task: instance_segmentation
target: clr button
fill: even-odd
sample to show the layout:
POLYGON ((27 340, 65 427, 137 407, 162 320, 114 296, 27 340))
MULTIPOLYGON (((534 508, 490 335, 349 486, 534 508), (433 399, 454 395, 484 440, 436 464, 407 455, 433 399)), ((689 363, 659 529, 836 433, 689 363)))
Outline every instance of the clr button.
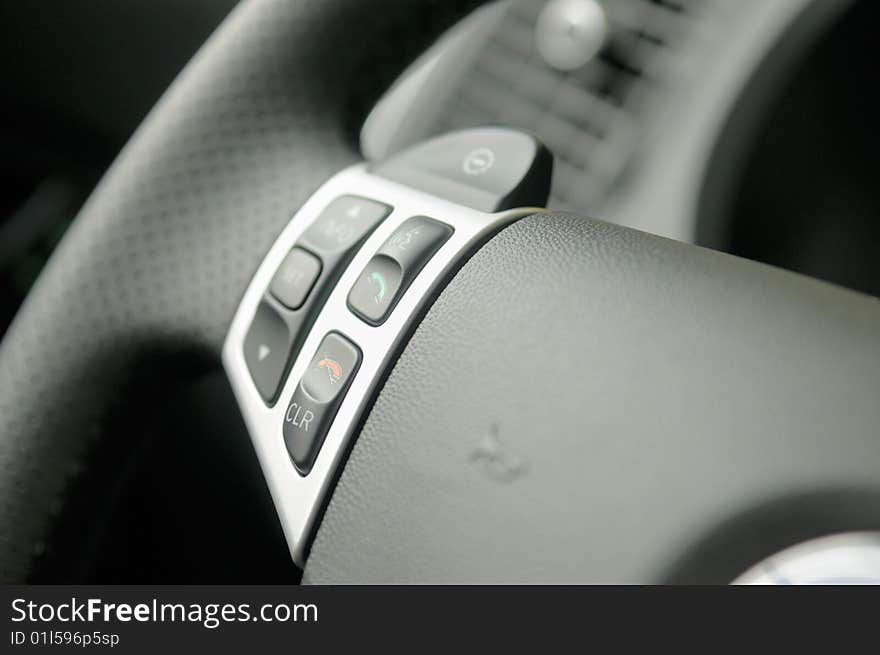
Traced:
POLYGON ((329 333, 324 338, 299 384, 284 415, 283 434, 288 453, 299 473, 304 476, 309 473, 353 377, 359 366, 361 355, 360 350, 352 343, 337 333, 329 333))

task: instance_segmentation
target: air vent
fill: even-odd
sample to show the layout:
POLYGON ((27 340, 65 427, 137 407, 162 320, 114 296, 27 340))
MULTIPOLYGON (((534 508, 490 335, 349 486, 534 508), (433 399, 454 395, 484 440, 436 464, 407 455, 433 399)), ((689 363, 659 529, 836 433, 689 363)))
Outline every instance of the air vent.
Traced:
POLYGON ((485 124, 503 124, 534 131, 553 151, 557 159, 550 206, 590 213, 598 209, 621 181, 638 146, 644 118, 658 92, 667 87, 671 61, 682 54, 688 34, 707 0, 607 0, 602 3, 610 26, 604 47, 596 57, 574 71, 559 71, 548 65, 535 46, 536 22, 546 3, 529 0, 512 3, 455 89, 440 116, 442 123, 436 126, 436 132, 485 124))

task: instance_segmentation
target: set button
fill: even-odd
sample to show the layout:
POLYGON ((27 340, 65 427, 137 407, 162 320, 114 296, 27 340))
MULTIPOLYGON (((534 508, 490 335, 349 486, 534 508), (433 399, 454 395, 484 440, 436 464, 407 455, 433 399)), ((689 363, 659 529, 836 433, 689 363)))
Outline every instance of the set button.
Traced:
POLYGON ((283 261, 270 284, 270 291, 274 297, 286 307, 290 309, 298 309, 303 305, 308 295, 318 278, 322 268, 320 260, 314 255, 298 247, 294 247, 283 261))

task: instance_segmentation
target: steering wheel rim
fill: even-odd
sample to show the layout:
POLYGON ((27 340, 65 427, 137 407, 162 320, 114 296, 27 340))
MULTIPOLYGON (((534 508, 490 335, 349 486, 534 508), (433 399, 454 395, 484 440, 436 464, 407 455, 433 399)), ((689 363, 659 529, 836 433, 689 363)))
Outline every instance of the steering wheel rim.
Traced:
MULTIPOLYGON (((317 535, 305 574, 305 581, 477 580, 656 581, 662 568, 729 515, 810 488, 854 490, 873 499, 880 459, 880 411, 871 390, 880 387, 880 309, 873 299, 763 266, 594 221, 561 215, 543 215, 516 223, 488 243, 454 278, 418 327, 366 419, 317 535), (472 454, 486 436, 497 439, 491 457, 522 458, 527 484, 485 478, 485 457, 472 454), (601 500, 595 485, 604 466, 636 462, 641 482, 654 476, 658 484, 618 488, 601 500), (673 469, 637 454, 665 437, 692 460, 676 484, 673 469), (663 502, 687 497, 664 493, 670 489, 711 498, 674 522, 681 531, 660 530, 663 502), (674 404, 677 421, 656 417, 663 384, 693 396, 695 420, 688 420, 687 403, 674 404), (536 373, 548 358, 558 366, 560 353, 572 353, 578 365, 563 377, 565 394, 552 395, 556 378, 536 373), (739 477, 726 470, 723 489, 704 490, 721 452, 750 474, 739 477), (429 424, 410 420, 439 396, 435 409, 466 403, 470 410, 429 424), (546 453, 558 461, 591 463, 559 485, 546 453), (548 427, 532 440, 520 411, 531 402, 548 427), (721 394, 728 386, 749 413, 741 422, 721 394), (654 493, 651 517, 632 510, 646 493, 654 493), (630 548, 647 524, 654 548, 630 548), (571 439, 578 424, 594 426, 583 439, 571 439), (706 362, 728 366, 709 375, 706 362), (598 406, 605 421, 590 424, 598 406), (518 382, 492 386, 483 380, 518 382), (783 452, 799 453, 787 464, 783 452), (484 357, 477 369, 468 358, 484 357)), ((120 398, 145 353, 162 353, 157 362, 196 352, 216 361, 237 302, 263 255, 289 218, 320 183, 356 159, 355 132, 371 102, 427 43, 478 2, 382 2, 378 0, 254 1, 242 4, 217 31, 152 112, 87 203, 53 256, 0 346, 0 495, 0 579, 25 580, 71 479, 83 464, 111 403, 120 398)), ((878 529, 874 503, 866 500, 851 529, 878 529)))
POLYGON ((158 103, 91 196, 51 258, 5 336, 0 351, 0 462, 4 473, 0 478, 0 580, 19 581, 27 576, 72 478, 78 476, 112 399, 120 397, 135 361, 166 361, 194 351, 217 361, 235 306, 256 266, 286 222, 313 190, 333 173, 358 160, 356 132, 372 101, 434 37, 477 3, 464 1, 428 3, 414 1, 312 0, 297 2, 258 0, 241 4, 217 30, 158 103), (164 357, 138 357, 148 352, 164 352, 164 357), (382 22, 368 19, 381 11, 382 22))

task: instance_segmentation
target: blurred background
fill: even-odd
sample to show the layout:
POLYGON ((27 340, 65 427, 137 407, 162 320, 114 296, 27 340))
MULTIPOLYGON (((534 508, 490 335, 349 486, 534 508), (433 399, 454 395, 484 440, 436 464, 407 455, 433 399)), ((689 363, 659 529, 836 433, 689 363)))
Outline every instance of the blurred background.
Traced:
POLYGON ((4 0, 0 5, 0 58, 5 64, 0 70, 0 181, 0 336, 59 238, 107 167, 175 76, 235 4, 233 0, 76 0, 61 2, 4 0))

